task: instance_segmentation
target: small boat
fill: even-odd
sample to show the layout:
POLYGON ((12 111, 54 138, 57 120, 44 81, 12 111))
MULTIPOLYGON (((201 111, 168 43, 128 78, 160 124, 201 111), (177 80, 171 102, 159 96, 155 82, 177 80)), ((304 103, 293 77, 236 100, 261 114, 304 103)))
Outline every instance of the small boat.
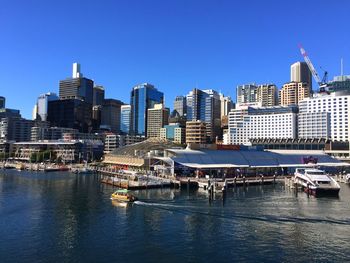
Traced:
POLYGON ((306 168, 304 169, 298 168, 294 174, 295 182, 302 186, 302 187, 306 193, 316 196, 326 195, 330 195, 337 196, 340 190, 340 186, 335 179, 330 176, 323 170, 306 168))
POLYGON ((125 202, 133 202, 137 200, 137 198, 131 194, 129 193, 131 192, 125 189, 121 189, 116 191, 111 195, 111 199, 114 200, 125 202))
POLYGON ((21 171, 25 169, 25 165, 20 163, 21 164, 16 164, 16 169, 17 171, 21 171))

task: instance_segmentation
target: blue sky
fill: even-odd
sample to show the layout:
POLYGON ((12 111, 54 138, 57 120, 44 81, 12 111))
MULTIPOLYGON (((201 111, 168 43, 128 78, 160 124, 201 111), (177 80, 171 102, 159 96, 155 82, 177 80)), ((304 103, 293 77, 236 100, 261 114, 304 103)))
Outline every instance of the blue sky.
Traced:
POLYGON ((24 117, 30 118, 32 109, 39 94, 50 91, 58 93, 59 80, 71 76, 72 62, 80 62, 84 76, 94 79, 96 84, 100 84, 106 87, 106 96, 128 102, 131 88, 138 83, 149 82, 165 93, 166 104, 171 107, 174 96, 188 93, 194 87, 215 89, 235 98, 236 85, 253 82, 262 83, 273 82, 280 86, 290 79, 290 64, 302 59, 297 45, 301 42, 322 77, 320 66, 328 70, 330 78, 340 74, 340 58, 344 59, 344 72, 350 75, 350 18, 349 13, 350 1, 345 0, 323 1, 277 1, 232 1, 180 0, 168 1, 164 0, 124 1, 110 0, 88 1, 36 1, 0 0, 0 95, 7 97, 7 107, 20 109, 24 117))

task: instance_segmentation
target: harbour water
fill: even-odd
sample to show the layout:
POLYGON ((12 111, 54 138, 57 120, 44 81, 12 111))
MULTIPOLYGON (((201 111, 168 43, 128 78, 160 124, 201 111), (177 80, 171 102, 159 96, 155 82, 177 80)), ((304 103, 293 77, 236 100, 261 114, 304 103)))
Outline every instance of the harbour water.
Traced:
POLYGON ((7 171, 0 171, 0 262, 175 262, 343 262, 350 262, 350 186, 342 184, 339 198, 314 198, 285 188, 283 184, 260 186, 239 187, 229 190, 224 204, 220 195, 210 203, 206 192, 183 190, 157 189, 135 192, 140 200, 128 207, 122 207, 110 200, 113 187, 99 183, 98 175, 78 175, 64 172, 54 173, 7 171))

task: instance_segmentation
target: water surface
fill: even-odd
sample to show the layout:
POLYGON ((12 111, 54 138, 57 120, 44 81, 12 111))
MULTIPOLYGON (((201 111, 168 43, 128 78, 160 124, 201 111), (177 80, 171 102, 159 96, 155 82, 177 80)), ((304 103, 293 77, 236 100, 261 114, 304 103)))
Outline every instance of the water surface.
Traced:
POLYGON ((175 262, 310 262, 350 262, 350 187, 343 183, 339 198, 316 198, 284 188, 283 184, 230 189, 224 204, 220 195, 216 195, 216 200, 209 202, 206 192, 196 191, 161 189, 134 192, 141 200, 130 206, 124 208, 109 199, 114 187, 99 184, 98 175, 78 175, 67 173, 40 173, 19 172, 13 171, 0 171, 0 262, 175 262))

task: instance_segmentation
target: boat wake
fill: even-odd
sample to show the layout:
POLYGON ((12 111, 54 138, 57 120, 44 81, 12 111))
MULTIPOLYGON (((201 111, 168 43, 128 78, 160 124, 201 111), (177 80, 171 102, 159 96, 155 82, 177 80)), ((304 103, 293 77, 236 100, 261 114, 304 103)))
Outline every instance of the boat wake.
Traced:
POLYGON ((220 218, 226 220, 242 219, 258 221, 274 223, 322 223, 327 224, 346 225, 350 225, 350 220, 346 219, 320 218, 293 217, 286 216, 268 215, 260 215, 238 214, 239 213, 229 214, 215 213, 207 211, 200 211, 201 207, 193 206, 185 206, 169 204, 161 203, 155 203, 139 201, 135 201, 134 204, 142 206, 155 207, 153 208, 184 214, 200 214, 205 216, 212 217, 220 218))

